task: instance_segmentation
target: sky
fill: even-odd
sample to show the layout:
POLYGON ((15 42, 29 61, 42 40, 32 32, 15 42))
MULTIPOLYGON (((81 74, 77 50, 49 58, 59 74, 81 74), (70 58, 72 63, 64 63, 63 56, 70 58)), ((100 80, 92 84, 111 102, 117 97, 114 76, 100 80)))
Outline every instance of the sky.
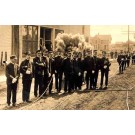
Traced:
MULTIPOLYGON (((90 31, 90 35, 93 36, 99 33, 99 34, 103 34, 107 35, 105 34, 110 34, 112 37, 112 43, 119 42, 124 42, 128 40, 128 35, 126 31, 128 31, 128 25, 91 25, 90 28, 91 28, 90 31)), ((131 34, 129 35, 129 39, 133 41, 135 41, 134 34, 135 36, 134 32, 135 34, 135 25, 129 25, 129 30, 131 34)))

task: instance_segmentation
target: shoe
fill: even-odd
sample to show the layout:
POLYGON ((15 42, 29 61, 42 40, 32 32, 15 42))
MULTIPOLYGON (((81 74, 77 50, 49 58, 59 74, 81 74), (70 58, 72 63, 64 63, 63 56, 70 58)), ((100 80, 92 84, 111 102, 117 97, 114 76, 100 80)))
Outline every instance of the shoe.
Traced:
POLYGON ((102 89, 106 90, 108 87, 106 86, 102 89))
POLYGON ((99 90, 102 90, 103 89, 101 85, 99 88, 99 90))
POLYGON ((31 103, 33 101, 26 101, 27 103, 31 103))
POLYGON ((17 105, 14 103, 11 105, 14 107, 17 105))

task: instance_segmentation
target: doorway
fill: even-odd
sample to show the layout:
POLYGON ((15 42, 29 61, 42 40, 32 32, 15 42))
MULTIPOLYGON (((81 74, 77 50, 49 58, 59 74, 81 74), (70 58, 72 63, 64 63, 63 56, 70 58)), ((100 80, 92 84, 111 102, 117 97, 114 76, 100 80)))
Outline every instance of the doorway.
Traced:
MULTIPOLYGON (((41 27, 40 30, 40 44, 41 46, 45 46, 48 51, 51 51, 53 49, 52 42, 52 29, 51 28, 41 27)), ((40 49, 41 49, 41 48, 40 47, 40 49)))

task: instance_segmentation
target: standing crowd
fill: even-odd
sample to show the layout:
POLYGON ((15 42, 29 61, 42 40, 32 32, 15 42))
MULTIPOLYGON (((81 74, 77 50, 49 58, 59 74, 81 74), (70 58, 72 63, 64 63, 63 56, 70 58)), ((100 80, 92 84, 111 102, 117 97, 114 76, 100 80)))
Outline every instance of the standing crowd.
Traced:
MULTIPOLYGON (((25 59, 21 62, 20 67, 17 63, 17 58, 14 54, 10 58, 11 62, 7 65, 6 66, 7 88, 7 103, 9 107, 11 103, 11 96, 12 98, 12 105, 16 107, 16 97, 18 80, 20 76, 21 73, 22 75, 22 83, 23 87, 22 92, 22 101, 27 103, 31 102, 30 99, 30 95, 32 79, 34 78, 34 96, 43 98, 43 97, 47 96, 48 91, 50 95, 51 94, 54 87, 56 93, 61 93, 62 91, 60 90, 64 89, 64 93, 63 94, 67 93, 71 93, 77 90, 81 90, 82 88, 82 83, 86 84, 86 89, 84 90, 102 90, 100 89, 106 90, 108 86, 108 77, 110 69, 108 68, 112 65, 111 64, 109 60, 106 56, 106 52, 104 50, 102 53, 102 57, 99 58, 97 55, 97 50, 94 50, 92 56, 92 51, 89 49, 85 50, 84 57, 82 52, 73 51, 69 49, 68 50, 65 54, 60 50, 59 49, 54 52, 52 51, 42 50, 44 51, 38 50, 36 52, 36 57, 32 59, 34 60, 31 62, 31 52, 29 52, 29 51, 25 53, 25 59), (101 86, 97 87, 97 82, 99 74, 99 70, 101 73, 100 85, 101 86), (54 78, 55 80, 55 86, 53 86, 54 78)), ((119 64, 119 69, 122 74, 125 67, 125 62, 123 62, 123 59, 125 59, 125 54, 124 56, 121 52, 118 56, 117 60, 119 64)), ((129 57, 128 53, 126 59, 127 66, 129 66, 129 57)), ((133 55, 132 61, 135 65, 135 55, 133 55)))

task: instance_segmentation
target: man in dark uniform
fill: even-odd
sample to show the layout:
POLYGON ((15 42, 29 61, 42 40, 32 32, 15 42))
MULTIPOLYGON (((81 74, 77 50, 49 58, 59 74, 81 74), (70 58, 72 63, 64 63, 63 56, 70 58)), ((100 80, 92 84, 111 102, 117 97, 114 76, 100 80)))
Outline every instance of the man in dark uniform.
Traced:
POLYGON ((73 90, 77 90, 78 87, 80 91, 81 89, 82 74, 81 63, 81 62, 79 58, 78 57, 78 53, 79 52, 75 51, 73 53, 73 61, 72 59, 73 63, 73 75, 72 88, 73 90))
POLYGON ((129 67, 130 63, 131 56, 129 52, 127 54, 127 67, 129 67))
POLYGON ((135 62, 135 51, 133 51, 132 58, 132 63, 134 66, 135 62))
POLYGON ((100 88, 98 89, 106 89, 108 88, 108 78, 109 72, 109 68, 111 64, 112 63, 110 63, 108 58, 106 58, 106 53, 104 50, 102 53, 102 58, 100 59, 100 63, 101 77, 100 88), (103 83, 104 77, 105 75, 105 87, 103 88, 103 83))
POLYGON ((92 84, 94 91, 96 89, 97 85, 98 75, 100 66, 99 62, 99 58, 97 56, 97 50, 93 50, 95 51, 92 53, 94 53, 92 59, 92 64, 93 62, 92 67, 92 83, 94 84, 92 84))
POLYGON ((85 57, 83 61, 83 70, 85 71, 86 75, 86 90, 92 89, 92 81, 91 77, 92 73, 92 51, 90 49, 86 49, 85 53, 85 57))
POLYGON ((78 74, 77 86, 79 89, 80 91, 82 88, 83 74, 84 74, 83 69, 83 63, 82 56, 82 52, 78 52, 77 59, 78 67, 78 71, 77 76, 78 74))
POLYGON ((63 63, 63 59, 61 55, 61 51, 63 50, 57 49, 56 51, 56 55, 54 59, 54 63, 55 75, 55 88, 58 93, 61 92, 62 82, 63 68, 62 67, 63 63))
POLYGON ((30 60, 31 56, 31 52, 27 52, 25 54, 26 56, 25 60, 21 62, 20 67, 20 73, 22 73, 22 85, 23 83, 22 98, 23 102, 27 102, 27 103, 31 101, 29 101, 30 93, 31 86, 33 75, 33 66, 31 61, 30 60))
POLYGON ((70 48, 68 48, 67 53, 67 58, 64 59, 63 64, 63 70, 65 79, 64 80, 64 93, 67 93, 67 90, 69 94, 70 93, 72 92, 72 88, 73 74, 73 69, 72 54, 72 49, 70 48))
POLYGON ((39 88, 39 95, 40 97, 43 93, 43 86, 44 72, 44 68, 46 64, 45 65, 44 61, 42 57, 42 54, 40 50, 37 50, 36 53, 37 56, 33 59, 34 75, 35 80, 34 85, 34 94, 36 98, 37 96, 38 86, 39 88))
POLYGON ((123 69, 125 70, 127 66, 127 55, 126 50, 123 55, 124 59, 124 65, 123 69))
POLYGON ((18 74, 20 74, 19 71, 19 67, 16 63, 17 61, 17 57, 14 55, 10 56, 10 58, 11 62, 6 66, 6 72, 7 82, 6 80, 7 86, 7 103, 9 107, 11 103, 10 99, 11 101, 11 95, 12 97, 12 105, 15 106, 16 104, 16 98, 17 88, 18 80, 20 75, 18 74))
POLYGON ((117 61, 119 65, 119 74, 123 74, 124 66, 124 58, 125 58, 123 54, 123 53, 122 49, 120 53, 118 56, 117 61))
POLYGON ((49 94, 53 93, 52 92, 53 82, 53 76, 55 72, 54 63, 53 52, 51 51, 49 51, 49 72, 48 83, 50 84, 49 87, 49 94))
POLYGON ((43 52, 43 57, 42 57, 44 65, 44 70, 43 83, 43 94, 44 92, 43 96, 46 96, 46 91, 48 90, 46 90, 48 85, 49 73, 49 60, 48 53, 47 49, 44 49, 43 52))

